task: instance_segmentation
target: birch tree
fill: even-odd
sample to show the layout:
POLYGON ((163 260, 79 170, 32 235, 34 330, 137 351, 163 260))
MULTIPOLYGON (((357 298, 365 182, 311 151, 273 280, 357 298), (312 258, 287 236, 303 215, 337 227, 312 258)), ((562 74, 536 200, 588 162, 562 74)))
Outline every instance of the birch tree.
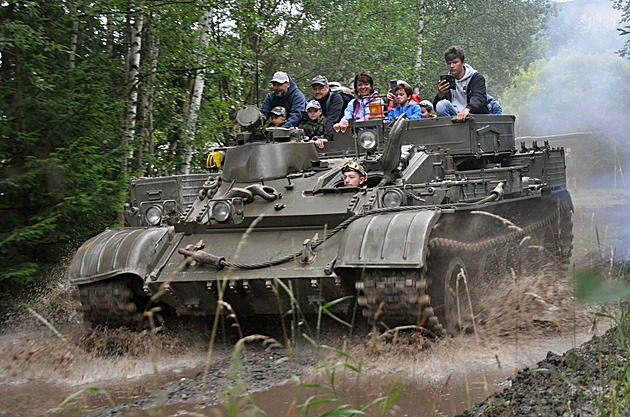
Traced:
POLYGON ((195 136, 195 130, 203 93, 205 81, 205 67, 207 59, 207 49, 209 45, 211 24, 212 20, 212 10, 208 9, 202 13, 200 24, 201 28, 199 40, 200 51, 198 63, 200 67, 195 70, 195 74, 190 102, 183 139, 184 152, 180 169, 180 174, 189 174, 190 168, 193 152, 192 142, 195 136))
POLYGON ((421 76, 424 65, 423 64, 423 52, 424 34, 424 30, 425 22, 424 24, 425 14, 425 0, 418 0, 419 7, 418 5, 417 36, 417 47, 415 65, 414 64, 415 76, 413 82, 415 94, 420 94, 420 86, 422 82, 421 76))
MULTIPOLYGON (((149 15, 151 24, 145 27, 145 39, 144 44, 146 67, 148 68, 143 87, 140 92, 140 109, 138 117, 140 124, 140 136, 142 140, 141 146, 137 146, 137 163, 138 169, 142 169, 144 162, 144 154, 152 155, 155 151, 154 147, 155 139, 154 133, 153 112, 154 98, 157 76, 158 60, 160 39, 159 34, 156 28, 160 21, 160 17, 159 13, 152 13, 149 15)), ((144 171, 148 174, 152 170, 147 167, 144 171)))
MULTIPOLYGON (((124 148, 133 143, 135 136, 135 132, 138 102, 138 90, 140 82, 140 63, 142 39, 143 14, 142 7, 142 1, 140 1, 138 6, 133 14, 133 21, 130 26, 129 41, 128 67, 127 86, 126 109, 122 144, 124 148)), ((128 157, 123 157, 121 169, 124 173, 128 173, 128 157)))

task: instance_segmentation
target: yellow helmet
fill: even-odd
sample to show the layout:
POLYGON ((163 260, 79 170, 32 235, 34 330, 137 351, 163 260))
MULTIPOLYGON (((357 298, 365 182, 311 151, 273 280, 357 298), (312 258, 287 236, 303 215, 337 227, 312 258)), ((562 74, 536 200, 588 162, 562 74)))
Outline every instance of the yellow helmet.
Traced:
POLYGON ((224 152, 222 151, 214 151, 216 152, 212 152, 208 155, 206 163, 206 167, 210 169, 217 169, 217 170, 221 168, 224 157, 224 152))

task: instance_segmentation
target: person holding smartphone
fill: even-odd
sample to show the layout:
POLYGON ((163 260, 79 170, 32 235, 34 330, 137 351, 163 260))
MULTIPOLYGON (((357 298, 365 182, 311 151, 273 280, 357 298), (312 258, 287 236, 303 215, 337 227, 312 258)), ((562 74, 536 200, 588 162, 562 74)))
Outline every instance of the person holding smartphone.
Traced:
POLYGON ((451 77, 447 76, 441 76, 438 85, 438 92, 434 99, 433 103, 438 117, 449 116, 455 116, 457 121, 464 121, 469 114, 488 114, 485 78, 466 62, 463 49, 459 46, 451 46, 445 52, 444 57, 451 77))
POLYGON ((391 111, 389 111, 388 115, 385 119, 386 122, 390 122, 405 113, 409 120, 420 119, 422 118, 422 111, 419 105, 414 102, 411 102, 413 92, 411 87, 407 84, 399 84, 394 88, 395 95, 396 107, 393 107, 391 111))
MULTIPOLYGON (((408 83, 403 80, 390 80, 390 90, 387 94, 386 98, 389 103, 387 109, 388 112, 392 110, 394 106, 398 105, 396 101, 395 90, 398 85, 403 85, 411 87, 408 83)), ((411 98, 411 102, 418 104, 420 103, 420 98, 416 94, 412 94, 411 98)))

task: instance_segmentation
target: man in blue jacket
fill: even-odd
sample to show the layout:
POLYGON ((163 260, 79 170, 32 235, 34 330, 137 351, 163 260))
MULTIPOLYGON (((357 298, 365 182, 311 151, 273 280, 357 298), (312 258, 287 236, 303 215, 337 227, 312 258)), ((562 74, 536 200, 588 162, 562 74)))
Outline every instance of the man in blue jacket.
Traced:
POLYGON ((285 107, 288 116, 286 122, 281 126, 286 128, 297 127, 302 119, 305 111, 306 101, 304 94, 298 88, 286 72, 279 71, 274 74, 271 82, 274 90, 265 98, 260 109, 265 118, 267 118, 270 110, 277 106, 285 107))
POLYGON ((463 121, 470 114, 488 114, 485 78, 466 62, 463 50, 460 46, 451 46, 446 51, 444 57, 451 76, 455 79, 454 86, 450 85, 447 80, 441 80, 438 85, 438 92, 434 99, 433 103, 438 117, 447 116, 456 116, 457 121, 463 121))

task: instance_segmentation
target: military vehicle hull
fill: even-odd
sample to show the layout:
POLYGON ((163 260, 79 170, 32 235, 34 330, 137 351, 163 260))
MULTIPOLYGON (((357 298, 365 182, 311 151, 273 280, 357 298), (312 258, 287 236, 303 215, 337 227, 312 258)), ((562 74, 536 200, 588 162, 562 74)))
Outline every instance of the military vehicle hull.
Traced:
POLYGON ((135 324, 142 312, 155 303, 162 303, 181 315, 215 315, 232 311, 241 316, 293 312, 316 313, 323 304, 334 313, 347 313, 357 305, 368 319, 388 325, 416 324, 438 334, 458 331, 471 325, 476 302, 508 274, 525 272, 549 260, 568 263, 572 248, 571 200, 566 188, 563 150, 536 145, 516 151, 512 116, 478 116, 460 124, 448 118, 412 121, 401 119, 389 125, 377 120, 356 124, 319 153, 311 143, 290 139, 249 134, 237 139, 234 146, 225 150, 225 164, 221 173, 209 175, 205 182, 194 176, 199 192, 185 204, 164 203, 183 200, 182 184, 190 184, 189 178, 133 180, 140 190, 126 208, 126 217, 137 222, 150 217, 147 212, 153 204, 161 214, 158 225, 111 229, 83 244, 69 268, 70 282, 78 286, 86 320, 112 325, 135 324), (343 187, 341 168, 350 157, 366 167, 369 179, 360 187, 343 187))

